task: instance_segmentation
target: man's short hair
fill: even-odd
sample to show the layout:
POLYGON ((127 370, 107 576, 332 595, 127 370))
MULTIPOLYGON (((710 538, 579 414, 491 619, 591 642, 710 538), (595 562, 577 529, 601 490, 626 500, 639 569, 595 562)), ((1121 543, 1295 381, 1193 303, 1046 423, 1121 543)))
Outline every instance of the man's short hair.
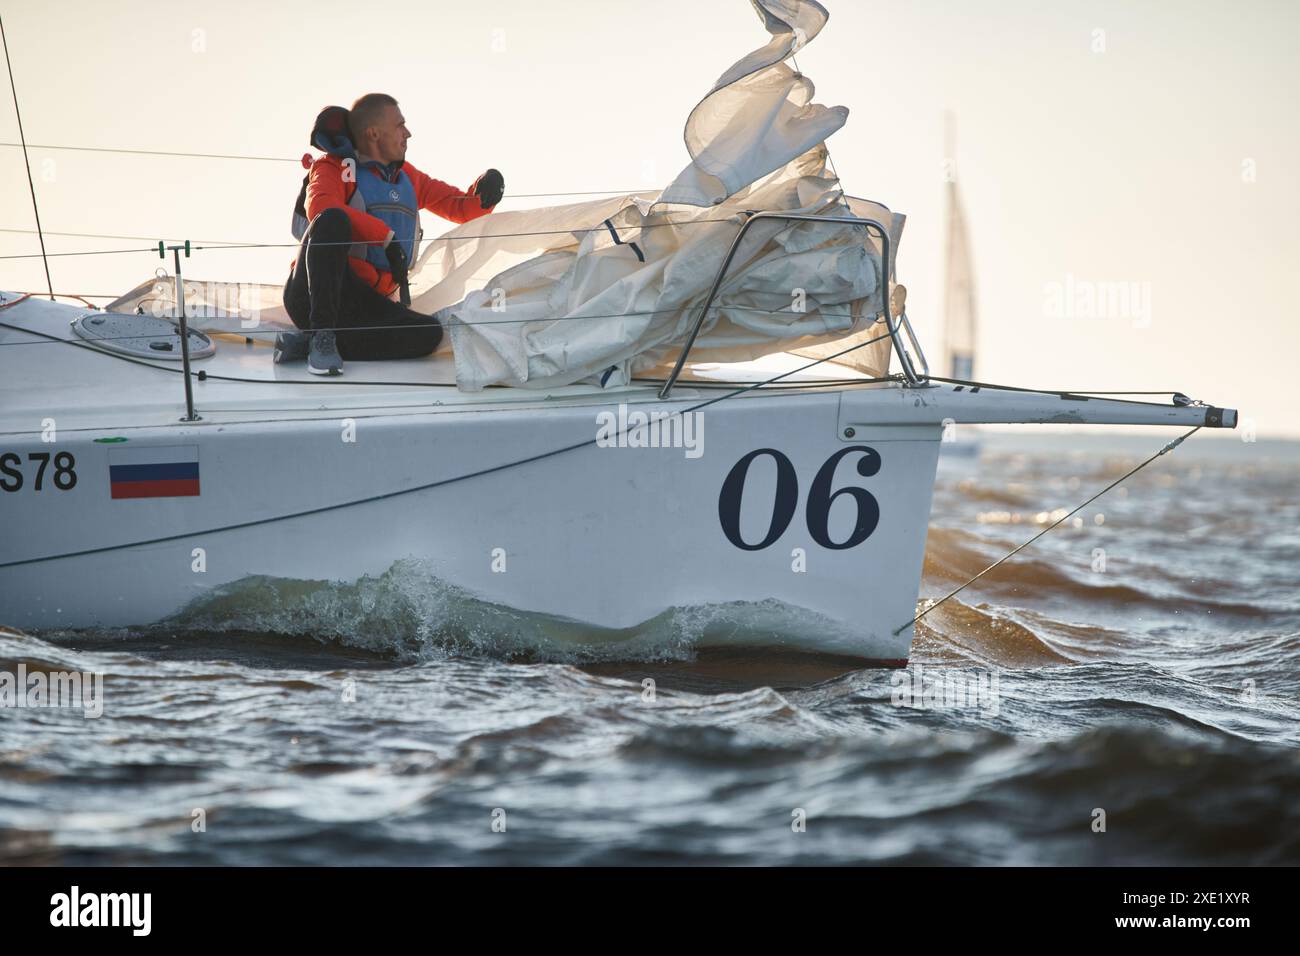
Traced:
POLYGON ((354 102, 349 112, 349 126, 354 145, 364 146, 364 133, 370 126, 377 125, 383 113, 387 107, 398 105, 396 99, 385 93, 370 93, 362 96, 354 102))

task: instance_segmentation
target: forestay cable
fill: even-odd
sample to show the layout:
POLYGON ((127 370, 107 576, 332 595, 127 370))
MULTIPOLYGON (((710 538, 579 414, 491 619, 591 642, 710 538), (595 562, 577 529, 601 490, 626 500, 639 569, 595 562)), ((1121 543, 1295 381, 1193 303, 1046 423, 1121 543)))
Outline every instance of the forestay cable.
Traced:
POLYGON ((1000 565, 1036 541, 1105 493, 1136 473, 1159 457, 1172 450, 1202 427, 1198 425, 1168 443, 1153 455, 1102 489, 1078 506, 995 562, 943 597, 931 603, 911 620, 891 632, 896 636, 908 627, 914 625, 932 610, 956 595, 980 578, 1000 565))

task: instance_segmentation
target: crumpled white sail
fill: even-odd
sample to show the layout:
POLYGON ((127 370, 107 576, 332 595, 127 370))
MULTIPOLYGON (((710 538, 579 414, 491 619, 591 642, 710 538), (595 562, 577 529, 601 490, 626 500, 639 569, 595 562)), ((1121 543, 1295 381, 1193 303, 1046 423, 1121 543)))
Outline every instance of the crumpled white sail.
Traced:
MULTIPOLYGON (((784 62, 818 34, 829 15, 815 0, 751 0, 771 40, 730 67, 688 116, 684 137, 692 162, 659 194, 619 196, 563 206, 493 213, 430 240, 411 270, 412 308, 436 316, 450 329, 442 348, 453 350, 457 385, 467 391, 500 384, 543 389, 589 379, 610 387, 674 362, 747 212, 764 211, 870 217, 886 225, 895 251, 904 218, 874 203, 845 196, 827 167, 826 138, 845 123, 849 110, 812 103, 813 84, 784 62)), ((748 230, 691 353, 691 364, 742 361, 781 351, 821 358, 884 333, 879 239, 858 225, 761 221, 748 230)), ((883 339, 836 359, 871 376, 887 374, 889 343, 883 339)), ((278 287, 240 284, 240 297, 258 304, 263 322, 283 320, 278 287)), ((170 298, 170 283, 146 283, 113 305, 135 307, 142 294, 170 298)))
MULTIPOLYGON (((903 222, 881 207, 848 201, 826 168, 825 138, 844 124, 848 109, 813 104, 813 83, 787 66, 784 60, 816 36, 828 18, 825 9, 811 0, 752 0, 772 40, 730 67, 689 116, 684 136, 692 163, 658 196, 628 196, 549 209, 499 213, 455 229, 421 255, 416 274, 429 290, 413 300, 417 309, 436 312, 450 330, 458 386, 469 391, 495 384, 545 388, 591 378, 604 384, 619 384, 674 359, 748 211, 775 210, 831 216, 855 213, 881 218, 896 238, 903 222), (468 294, 449 305, 446 296, 461 287, 468 294)), ((694 362, 738 361, 851 336, 875 322, 881 299, 878 246, 861 226, 763 221, 748 232, 690 355, 694 362)), ((853 352, 850 364, 872 374, 885 374, 889 349, 884 341, 853 352)))
POLYGON ((767 45, 749 54, 727 70, 690 114, 683 135, 692 161, 658 199, 662 202, 704 206, 718 204, 762 176, 771 173, 822 142, 846 123, 848 108, 813 105, 814 84, 783 62, 817 36, 829 17, 826 10, 814 1, 750 0, 772 36, 767 45))

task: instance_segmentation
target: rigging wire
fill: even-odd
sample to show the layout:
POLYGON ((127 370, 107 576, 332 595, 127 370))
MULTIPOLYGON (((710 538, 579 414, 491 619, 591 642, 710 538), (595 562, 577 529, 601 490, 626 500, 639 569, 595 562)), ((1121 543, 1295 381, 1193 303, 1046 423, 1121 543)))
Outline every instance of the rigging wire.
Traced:
MULTIPOLYGON (((1050 395, 1066 399, 1097 399, 1105 401, 1122 401, 1109 396, 1182 396, 1179 390, 1078 390, 1042 389, 928 375, 925 380, 974 388, 1050 395)), ((477 325, 515 324, 539 321, 578 321, 652 315, 682 311, 693 307, 680 306, 675 308, 577 316, 555 316, 539 318, 505 319, 486 319, 472 324, 477 325)), ((83 345, 102 342, 156 337, 158 333, 106 336, 84 342, 56 337, 22 327, 0 323, 4 327, 38 336, 40 340, 31 342, 0 342, 0 347, 46 344, 83 345)), ((272 327, 253 329, 197 329, 209 335, 223 335, 246 338, 295 331, 294 329, 272 327)), ((716 305, 711 307, 767 315, 797 314, 781 310, 764 309, 734 304, 724 306, 716 305)), ((378 331, 407 328, 411 325, 396 324, 377 326, 336 326, 334 331, 378 331)), ((854 313, 820 309, 817 314, 853 319, 854 313)), ((0 303, 0 309, 17 304, 32 293, 18 293, 19 298, 0 303)), ((1161 403, 1130 401, 1126 404, 1144 404, 1156 407, 1167 407, 1161 403)), ((320 382, 319 384, 344 384, 348 383, 320 382)), ((1202 405, 1199 401, 1188 404, 1202 405)), ((141 302, 150 301, 147 296, 141 302)))
MULTIPOLYGON (((484 326, 502 324, 524 324, 533 322, 577 321, 631 317, 694 311, 699 306, 684 305, 669 308, 598 314, 501 319, 484 319, 463 325, 484 326)), ((814 309, 804 313, 737 305, 719 305, 710 308, 768 315, 817 315, 854 319, 854 313, 835 310, 814 309)), ((306 330, 284 327, 256 328, 207 328, 191 325, 189 329, 209 335, 225 335, 248 338, 258 335, 267 335, 306 330)), ((331 331, 383 331, 424 327, 432 323, 410 322, 406 323, 379 325, 340 325, 331 327, 331 331)), ((89 342, 102 342, 156 338, 167 333, 151 332, 126 335, 99 336, 89 342)), ((0 342, 0 347, 66 343, 73 341, 50 336, 35 342, 0 342)), ((0 309, 16 304, 22 298, 0 303, 0 309)), ((222 318, 190 315, 187 311, 187 319, 222 318)), ((15 326, 9 327, 38 334, 42 333, 15 326)), ((226 318, 241 318, 236 314, 227 314, 226 318)), ((149 296, 140 302, 152 301, 149 296)), ((127 315, 136 313, 117 313, 127 315)))
POLYGON ((0 40, 3 44, 7 68, 23 152, 25 165, 41 249, 41 255, 49 289, 50 300, 54 301, 54 296, 44 241, 39 218, 39 211, 28 157, 27 150, 10 57, 7 45, 7 35, 4 30, 3 20, 0 16, 0 40))
MULTIPOLYGON (((157 241, 153 237, 140 235, 96 234, 72 232, 59 232, 46 230, 43 235, 65 237, 115 239, 135 241, 157 241)), ((36 234, 36 230, 0 227, 0 232, 23 234, 36 234)), ((208 240, 200 239, 193 241, 206 243, 212 245, 235 244, 245 244, 227 240, 208 240)), ((156 245, 152 251, 156 252, 156 245)))
MULTIPOLYGON (((39 149, 90 152, 99 152, 119 154, 260 161, 290 163, 301 166, 302 159, 282 157, 153 150, 87 146, 39 144, 27 144, 31 149, 39 149)), ((583 195, 618 195, 660 192, 660 187, 613 190, 585 190, 527 193, 510 193, 508 199, 527 198, 546 198, 583 195)), ((0 142, 0 147, 18 147, 18 143, 0 142)))
MULTIPOLYGON (((597 226, 546 230, 537 230, 509 233, 491 233, 473 236, 441 236, 425 238, 421 242, 442 242, 473 241, 490 239, 607 232, 608 228, 603 223, 597 226)), ((301 243, 297 241, 285 243, 241 243, 207 240, 203 242, 221 244, 193 245, 194 250, 274 248, 299 248, 301 243)), ((734 222, 734 217, 642 223, 636 226, 633 230, 717 223, 734 222)), ((145 252, 157 255, 159 249, 155 245, 145 249, 94 250, 64 253, 51 253, 52 256, 72 256, 145 252)), ((378 244, 387 240, 349 240, 334 242, 320 242, 320 246, 378 244)), ((34 258, 35 254, 1 255, 0 260, 34 258)), ((135 239, 143 237, 123 236, 103 236, 109 238, 135 239)))
MULTIPOLYGON (((830 169, 840 193, 841 197, 845 199, 847 205, 847 195, 842 180, 837 171, 832 158, 828 140, 829 136, 821 142, 827 156, 827 163, 830 169)), ((796 56, 791 53, 791 61, 796 72, 803 75, 798 65, 796 56)))
MULTIPOLYGON (((1178 390, 1053 390, 949 378, 930 375, 927 381, 995 390, 1050 395, 1066 399, 1090 399, 1096 397, 1109 401, 1121 401, 1108 396, 1163 395, 1182 395, 1178 390)), ((0 323, 4 327, 38 336, 40 340, 31 342, 0 342, 0 348, 13 346, 59 344, 94 348, 94 343, 156 337, 158 333, 110 336, 84 341, 60 338, 20 326, 0 323)), ((618 318, 681 311, 680 308, 579 316, 556 316, 547 318, 484 320, 474 325, 525 323, 536 321, 570 321, 618 318)), ((249 338, 255 335, 278 334, 292 329, 270 328, 266 329, 197 329, 209 335, 224 335, 249 338)), ((378 331, 411 327, 406 325, 386 325, 382 326, 338 326, 334 331, 378 331)), ((713 307, 769 315, 788 314, 783 310, 769 310, 737 305, 713 307)), ((20 298, 0 303, 0 309, 15 305, 31 293, 20 293, 20 298)), ((819 310, 819 314, 853 318, 853 313, 819 310)), ((350 383, 325 380, 312 380, 309 384, 345 385, 350 383)), ((405 383, 379 382, 372 384, 401 385, 442 384, 438 383, 405 383)), ((1160 403, 1131 401, 1126 404, 1144 404, 1156 407, 1167 407, 1160 403)), ((192 374, 217 379, 201 370, 192 374)), ((269 384, 271 380, 249 379, 248 381, 269 384)), ((174 372, 168 365, 151 366, 174 372)), ((861 383, 860 379, 850 379, 850 383, 861 383)), ((125 357, 117 354, 104 352, 115 357, 125 357)), ((352 380, 350 384, 363 384, 352 380)))
POLYGON ((1110 490, 1145 467, 1159 457, 1172 450, 1204 426, 1197 425, 1165 445, 1155 453, 1125 474, 1103 488, 1065 515, 1058 519, 1035 535, 943 597, 930 603, 910 621, 891 632, 896 636, 908 627, 920 621, 924 616, 1015 555, 1026 548, 1110 490))
MULTIPOLYGON (((231 159, 294 163, 300 163, 300 159, 290 159, 282 157, 229 154, 198 153, 190 152, 105 147, 43 144, 31 144, 31 148, 39 149, 114 153, 121 154, 223 159, 231 159)), ((19 144, 0 142, 0 146, 12 147, 19 144)))
MULTIPOLYGON (((252 378, 214 374, 201 370, 189 373, 200 381, 208 380, 263 385, 304 385, 342 387, 352 386, 411 387, 457 387, 455 383, 416 381, 373 381, 350 379, 346 381, 337 381, 327 378, 315 378, 286 380, 252 378)), ((0 321, 0 327, 37 336, 44 341, 37 343, 0 343, 5 344, 60 344, 88 350, 92 353, 174 374, 184 374, 184 369, 148 361, 144 359, 98 348, 89 340, 64 339, 50 334, 0 321)), ((811 365, 785 373, 789 375, 887 338, 890 333, 887 332, 824 359, 817 360, 811 365)), ((883 379, 858 378, 835 380, 836 384, 840 383, 858 385, 896 379, 896 375, 883 379)), ((694 385, 705 387, 746 383, 712 382, 688 379, 694 385)), ((816 383, 787 383, 776 388, 787 388, 831 384, 819 379, 816 383)), ((657 382, 661 384, 663 380, 645 378, 633 381, 657 382)), ((776 383, 783 375, 772 379, 768 383, 776 383)), ((22 299, 15 299, 9 304, 15 304, 22 299)), ((135 336, 122 336, 119 338, 135 338, 135 336)))

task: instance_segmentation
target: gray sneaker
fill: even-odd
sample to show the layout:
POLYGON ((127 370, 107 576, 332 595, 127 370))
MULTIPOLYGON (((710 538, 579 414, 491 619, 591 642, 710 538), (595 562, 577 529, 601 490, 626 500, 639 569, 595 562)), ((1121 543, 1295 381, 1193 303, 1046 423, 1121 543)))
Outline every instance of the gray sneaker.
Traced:
POLYGON ((308 356, 310 345, 310 336, 305 333, 296 331, 278 333, 275 340, 274 359, 274 364, 281 364, 303 360, 308 356))
POLYGON ((323 330, 316 332, 312 335, 308 360, 308 372, 319 375, 341 375, 343 370, 343 361, 337 349, 334 330, 323 330))

